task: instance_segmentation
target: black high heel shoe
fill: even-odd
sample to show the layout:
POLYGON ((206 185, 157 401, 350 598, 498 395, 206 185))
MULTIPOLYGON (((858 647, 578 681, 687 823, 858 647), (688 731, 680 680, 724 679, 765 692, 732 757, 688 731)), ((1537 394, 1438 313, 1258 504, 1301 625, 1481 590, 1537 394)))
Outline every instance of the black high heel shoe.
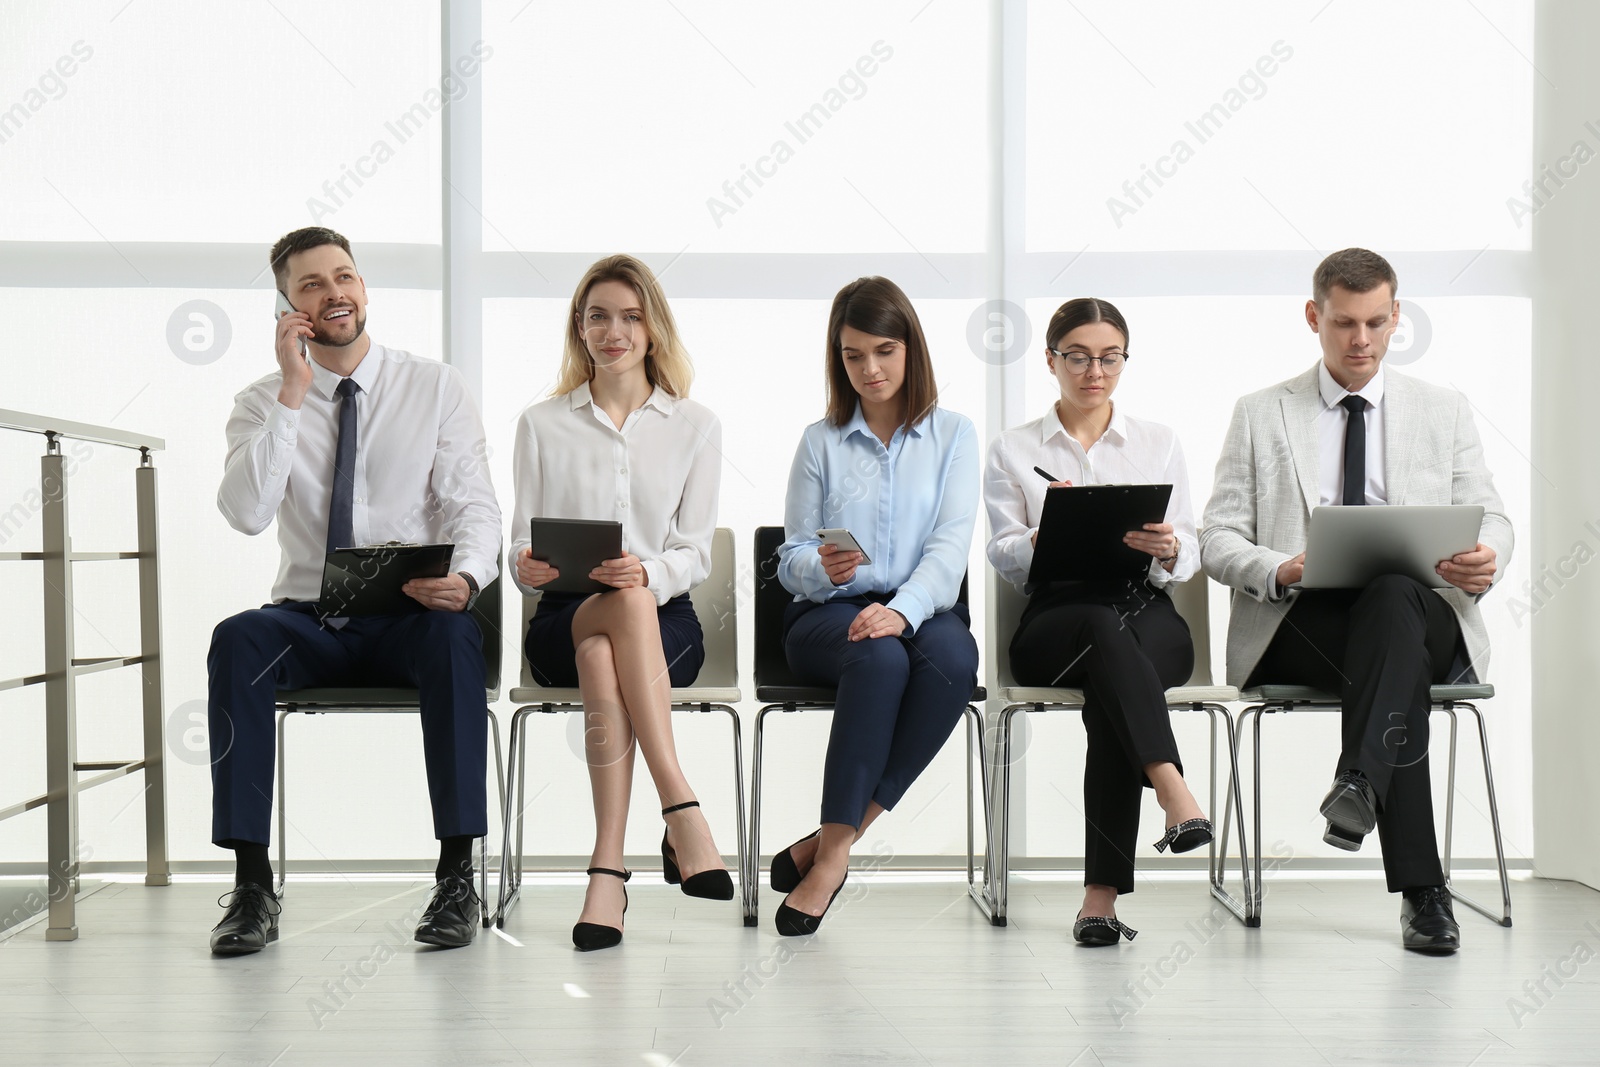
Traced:
POLYGON ((1213 824, 1209 819, 1202 818, 1183 821, 1167 829, 1162 838, 1153 845, 1160 853, 1170 847, 1174 854, 1189 852, 1213 840, 1213 824))
POLYGON ((1120 937, 1125 937, 1131 942, 1137 935, 1137 931, 1127 926, 1114 917, 1096 916, 1080 916, 1075 922, 1073 929, 1074 940, 1081 944, 1091 946, 1108 946, 1117 944, 1120 937))
MULTIPOLYGON (((664 830, 661 849, 664 880, 671 885, 681 885, 681 890, 685 895, 712 900, 731 900, 735 894, 731 877, 725 869, 717 869, 700 872, 684 879, 675 858, 675 849, 669 844, 668 831, 664 830)), ((662 809, 663 816, 686 809, 700 806, 698 800, 694 800, 662 809)))
POLYGON ((788 906, 786 901, 780 905, 775 915, 775 927, 782 936, 801 936, 815 933, 848 879, 848 871, 839 886, 834 890, 822 915, 813 916, 788 906))
POLYGON ((775 855, 771 864, 769 877, 771 889, 775 892, 788 893, 793 891, 804 877, 799 871, 793 857, 793 848, 820 836, 820 828, 775 855))
MULTIPOLYGON (((587 922, 579 922, 572 929, 572 939, 577 950, 587 952, 616 946, 622 941, 623 933, 621 929, 587 922)), ((625 883, 631 879, 632 872, 595 867, 586 870, 587 875, 605 874, 619 878, 625 883)), ((624 917, 628 906, 626 887, 624 886, 624 917)))

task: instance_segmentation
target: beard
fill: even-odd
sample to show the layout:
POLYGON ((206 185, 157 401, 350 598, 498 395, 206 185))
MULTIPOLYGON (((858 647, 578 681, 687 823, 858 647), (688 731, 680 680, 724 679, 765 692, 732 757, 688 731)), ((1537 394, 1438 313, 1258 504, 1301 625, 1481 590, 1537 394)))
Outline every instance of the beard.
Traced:
POLYGON ((364 334, 367 320, 364 310, 352 308, 352 317, 355 322, 355 328, 353 334, 347 339, 342 340, 336 339, 331 335, 320 325, 314 326, 314 332, 311 341, 320 346, 332 348, 347 347, 361 338, 364 334))

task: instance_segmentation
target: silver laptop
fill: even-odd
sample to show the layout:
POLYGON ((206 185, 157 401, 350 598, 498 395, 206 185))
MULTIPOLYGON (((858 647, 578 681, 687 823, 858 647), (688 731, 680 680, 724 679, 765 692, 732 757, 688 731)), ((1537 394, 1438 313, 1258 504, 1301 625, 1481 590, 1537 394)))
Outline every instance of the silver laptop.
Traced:
POLYGON ((1444 587, 1449 584, 1435 571, 1438 563, 1459 553, 1472 550, 1478 542, 1484 510, 1481 505, 1415 506, 1319 506, 1312 510, 1304 570, 1300 587, 1308 589, 1362 588, 1381 575, 1394 573, 1405 575, 1428 587, 1444 587))

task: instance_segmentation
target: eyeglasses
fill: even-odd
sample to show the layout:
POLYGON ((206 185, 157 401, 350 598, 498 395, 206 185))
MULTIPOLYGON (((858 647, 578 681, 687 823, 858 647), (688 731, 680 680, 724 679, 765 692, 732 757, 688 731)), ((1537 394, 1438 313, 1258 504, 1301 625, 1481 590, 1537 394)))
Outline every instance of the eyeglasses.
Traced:
POLYGON ((1090 356, 1074 352, 1062 352, 1052 348, 1047 351, 1065 361, 1069 374, 1080 375, 1086 373, 1091 363, 1098 360, 1102 374, 1109 377, 1119 375, 1130 356, 1127 352, 1114 352, 1099 356, 1090 356))

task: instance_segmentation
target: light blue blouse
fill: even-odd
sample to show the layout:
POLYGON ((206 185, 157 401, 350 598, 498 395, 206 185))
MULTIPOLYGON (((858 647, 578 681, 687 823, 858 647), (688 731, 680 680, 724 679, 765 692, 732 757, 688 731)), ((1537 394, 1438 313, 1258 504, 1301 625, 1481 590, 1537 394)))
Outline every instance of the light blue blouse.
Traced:
POLYGON ((859 408, 842 429, 823 420, 807 426, 796 452, 788 484, 785 518, 786 541, 780 550, 779 580, 796 598, 819 602, 867 593, 894 593, 887 605, 905 616, 912 633, 927 618, 954 605, 966 570, 977 510, 979 479, 976 432, 969 418, 938 406, 912 430, 897 429, 887 447, 870 431, 859 408), (859 567, 850 583, 835 587, 822 567, 817 530, 842 527, 851 531, 873 562, 859 567))

